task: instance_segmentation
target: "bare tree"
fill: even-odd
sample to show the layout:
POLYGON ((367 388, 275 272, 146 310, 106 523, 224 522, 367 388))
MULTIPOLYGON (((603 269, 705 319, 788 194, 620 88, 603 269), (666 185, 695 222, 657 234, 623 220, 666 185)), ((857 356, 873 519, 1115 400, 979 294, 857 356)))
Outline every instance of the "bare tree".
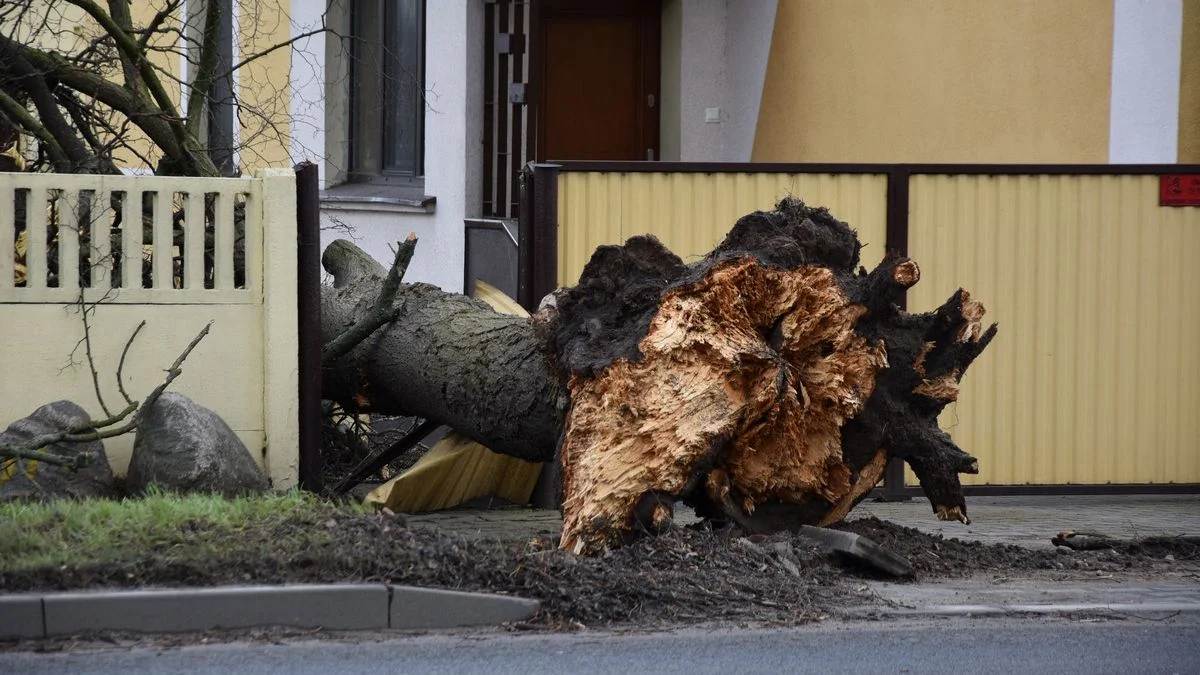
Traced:
POLYGON ((28 169, 80 173, 117 173, 119 165, 142 164, 161 175, 217 176, 237 171, 230 161, 235 149, 252 155, 257 147, 286 145, 289 131, 280 127, 287 119, 288 79, 265 74, 259 61, 327 29, 322 25, 281 40, 276 39, 288 15, 275 0, 153 0, 150 11, 133 12, 131 0, 9 0, 0 5, 0 121, 25 133, 37 147, 28 169), (218 110, 227 113, 238 133, 213 134, 218 110), (239 78, 242 90, 253 91, 253 101, 243 101, 231 83, 239 78))

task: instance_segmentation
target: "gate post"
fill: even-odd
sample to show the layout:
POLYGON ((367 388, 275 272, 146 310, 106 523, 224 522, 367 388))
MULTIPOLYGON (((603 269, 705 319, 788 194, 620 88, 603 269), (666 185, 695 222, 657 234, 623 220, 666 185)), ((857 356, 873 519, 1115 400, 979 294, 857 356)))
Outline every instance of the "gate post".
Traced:
MULTIPOLYGON (((910 183, 911 169, 905 165, 896 165, 889 171, 887 180, 886 243, 886 251, 908 256, 910 183)), ((891 458, 886 466, 882 496, 883 501, 908 501, 913 498, 906 492, 904 483, 905 473, 903 459, 891 458)), ((900 297, 898 304, 901 309, 906 309, 906 294, 900 297)))

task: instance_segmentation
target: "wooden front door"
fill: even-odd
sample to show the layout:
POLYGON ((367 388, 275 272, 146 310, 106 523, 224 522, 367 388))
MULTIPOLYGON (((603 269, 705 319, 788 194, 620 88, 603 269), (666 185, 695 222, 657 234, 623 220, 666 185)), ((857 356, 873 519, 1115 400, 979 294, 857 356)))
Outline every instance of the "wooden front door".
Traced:
POLYGON ((661 6, 658 1, 636 0, 581 1, 577 0, 546 0, 539 5, 540 80, 537 121, 537 156, 539 160, 637 160, 656 159, 659 151, 659 90, 661 6))

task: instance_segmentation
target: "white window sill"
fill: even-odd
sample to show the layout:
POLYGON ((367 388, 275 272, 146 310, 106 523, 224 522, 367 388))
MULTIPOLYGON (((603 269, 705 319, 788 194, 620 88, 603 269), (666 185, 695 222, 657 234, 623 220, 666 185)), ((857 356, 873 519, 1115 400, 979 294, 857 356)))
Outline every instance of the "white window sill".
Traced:
POLYGON ((419 214, 431 214, 435 212, 436 204, 436 197, 423 194, 422 189, 411 187, 381 186, 366 184, 343 184, 323 190, 320 195, 320 206, 322 210, 343 212, 356 211, 419 214))

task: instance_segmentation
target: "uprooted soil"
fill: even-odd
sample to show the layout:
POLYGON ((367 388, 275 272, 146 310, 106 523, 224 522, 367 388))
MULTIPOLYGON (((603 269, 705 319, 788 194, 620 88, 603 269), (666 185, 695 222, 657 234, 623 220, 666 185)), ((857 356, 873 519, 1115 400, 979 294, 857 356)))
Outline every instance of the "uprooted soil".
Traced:
MULTIPOLYGON (((311 509, 253 530, 210 531, 204 521, 188 522, 179 532, 180 544, 153 551, 133 552, 119 561, 0 571, 0 590, 9 591, 151 586, 202 586, 237 583, 372 581, 513 594, 542 600, 541 612, 520 627, 547 629, 630 626, 653 627, 712 621, 799 623, 872 601, 862 593, 862 579, 881 578, 876 572, 828 553, 798 535, 745 536, 734 530, 678 528, 665 535, 642 540, 598 557, 579 557, 556 550, 553 536, 508 541, 480 540, 428 527, 408 527, 405 516, 311 509)), ((948 539, 871 518, 847 522, 840 527, 867 536, 911 560, 921 580, 985 573, 1010 576, 1117 574, 1154 575, 1181 563, 1195 570, 1200 557, 1195 546, 1068 553, 948 539)))

